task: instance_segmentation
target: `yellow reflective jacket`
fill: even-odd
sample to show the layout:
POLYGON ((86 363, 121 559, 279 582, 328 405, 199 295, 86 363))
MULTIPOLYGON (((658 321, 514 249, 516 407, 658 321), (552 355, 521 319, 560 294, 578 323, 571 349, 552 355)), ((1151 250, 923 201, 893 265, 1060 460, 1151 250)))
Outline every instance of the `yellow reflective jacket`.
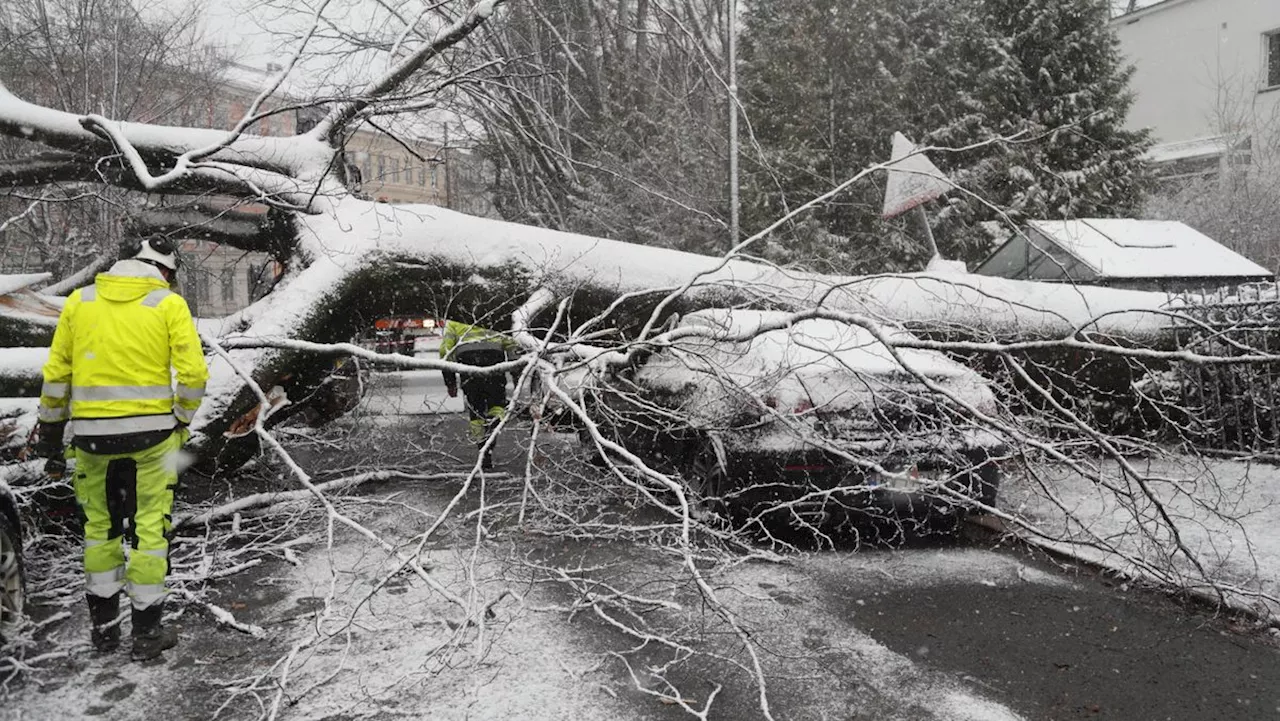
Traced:
MULTIPOLYGON (((458 353, 464 350, 489 350, 500 351, 508 357, 519 348, 512 338, 501 333, 476 325, 471 325, 456 321, 447 321, 439 350, 440 358, 448 360, 457 360, 458 353)), ((446 386, 452 388, 456 386, 457 381, 455 372, 443 371, 446 386)))
POLYGON ((97 275, 94 285, 76 291, 68 298, 59 319, 43 374, 44 378, 39 410, 40 421, 53 423, 70 420, 77 436, 109 436, 165 430, 191 421, 203 396, 208 372, 197 331, 185 299, 170 291, 158 270, 140 261, 127 260, 116 263, 107 273, 97 275))
POLYGON ((510 352, 516 350, 517 346, 513 339, 498 332, 476 325, 471 325, 456 321, 447 321, 439 350, 440 358, 449 359, 456 355, 456 350, 465 345, 475 349, 488 348, 510 352))

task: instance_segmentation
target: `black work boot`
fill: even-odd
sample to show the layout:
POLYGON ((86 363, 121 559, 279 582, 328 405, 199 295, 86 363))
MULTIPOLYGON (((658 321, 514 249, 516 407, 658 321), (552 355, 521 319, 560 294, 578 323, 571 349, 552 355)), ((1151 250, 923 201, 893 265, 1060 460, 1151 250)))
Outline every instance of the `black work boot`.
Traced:
POLYGON ((163 651, 174 647, 177 643, 177 634, 175 629, 161 626, 163 603, 156 603, 144 609, 133 608, 132 613, 132 646, 131 657, 133 661, 146 661, 160 656, 163 651))
POLYGON ((119 624, 111 625, 117 618, 119 614, 119 604, 120 594, 118 593, 110 597, 102 597, 90 594, 86 595, 91 623, 91 640, 94 650, 103 653, 114 651, 119 647, 121 635, 119 624))

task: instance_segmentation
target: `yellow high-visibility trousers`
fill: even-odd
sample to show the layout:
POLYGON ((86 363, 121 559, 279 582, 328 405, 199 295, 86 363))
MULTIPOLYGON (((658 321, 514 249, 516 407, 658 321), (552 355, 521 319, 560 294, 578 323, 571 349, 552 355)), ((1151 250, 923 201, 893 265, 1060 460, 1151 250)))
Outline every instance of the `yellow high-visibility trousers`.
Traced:
POLYGON ((84 521, 84 565, 87 594, 106 598, 126 588, 135 608, 143 609, 163 600, 169 564, 167 535, 170 529, 173 499, 178 477, 178 453, 187 435, 186 429, 178 429, 161 443, 133 453, 101 455, 75 448, 76 465, 74 487, 84 521), (129 549, 127 561, 125 543, 129 549))

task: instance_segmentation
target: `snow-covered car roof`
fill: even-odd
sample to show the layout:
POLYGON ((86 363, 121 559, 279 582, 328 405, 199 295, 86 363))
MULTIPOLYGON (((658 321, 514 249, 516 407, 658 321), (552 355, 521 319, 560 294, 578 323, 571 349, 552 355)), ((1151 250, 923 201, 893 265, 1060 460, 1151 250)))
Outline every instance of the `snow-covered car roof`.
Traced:
MULTIPOLYGON (((886 433, 876 413, 889 411, 905 418, 945 421, 948 430, 945 434, 921 425, 916 431, 928 434, 929 442, 991 445, 992 439, 961 438, 974 424, 943 409, 960 403, 989 413, 997 404, 989 382, 977 372, 934 350, 896 347, 896 342, 918 341, 909 331, 880 326, 875 333, 859 325, 826 319, 806 319, 791 323, 791 314, 773 311, 713 309, 691 313, 680 319, 679 328, 698 328, 707 332, 677 338, 669 350, 654 354, 635 373, 632 387, 655 391, 655 404, 677 410, 689 427, 708 429, 743 428, 751 431, 724 437, 726 441, 776 449, 806 447, 803 432, 811 430, 884 443, 906 431, 898 426, 886 433)), ((635 407, 640 414, 648 412, 643 402, 635 407)))
MULTIPOLYGON (((908 374, 912 371, 936 379, 970 377, 976 375, 974 371, 935 351, 897 347, 896 354, 864 327, 826 319, 807 319, 778 330, 767 331, 752 338, 747 349, 735 344, 720 344, 722 339, 752 335, 762 327, 784 323, 789 314, 777 311, 710 309, 687 314, 681 321, 681 325, 715 328, 717 332, 706 344, 716 357, 712 361, 721 369, 736 375, 753 375, 780 368, 806 368, 818 372, 837 370, 875 376, 908 374)), ((881 332, 891 341, 913 341, 917 338, 905 330, 882 327, 881 332)))

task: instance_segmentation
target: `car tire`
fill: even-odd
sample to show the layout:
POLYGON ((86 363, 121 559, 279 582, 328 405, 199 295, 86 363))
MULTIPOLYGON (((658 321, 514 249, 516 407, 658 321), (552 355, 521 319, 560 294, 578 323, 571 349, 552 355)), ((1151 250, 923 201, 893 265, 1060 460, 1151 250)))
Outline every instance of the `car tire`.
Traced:
MULTIPOLYGON (((25 575, 22 552, 22 536, 15 508, 0 505, 0 644, 6 642, 21 623, 25 615, 25 575)), ((8 500, 0 496, 0 504, 8 500)))
POLYGON ((1002 479, 1001 467, 997 461, 988 459, 973 472, 976 480, 976 500, 983 505, 989 507, 994 507, 996 503, 999 489, 1002 479))
POLYGON ((718 517, 727 521, 732 520, 730 516, 730 505, 724 496, 730 489, 727 464, 716 450, 716 443, 710 438, 702 438, 696 444, 692 453, 689 471, 686 484, 690 492, 690 504, 696 509, 694 514, 701 514, 705 518, 718 517))

